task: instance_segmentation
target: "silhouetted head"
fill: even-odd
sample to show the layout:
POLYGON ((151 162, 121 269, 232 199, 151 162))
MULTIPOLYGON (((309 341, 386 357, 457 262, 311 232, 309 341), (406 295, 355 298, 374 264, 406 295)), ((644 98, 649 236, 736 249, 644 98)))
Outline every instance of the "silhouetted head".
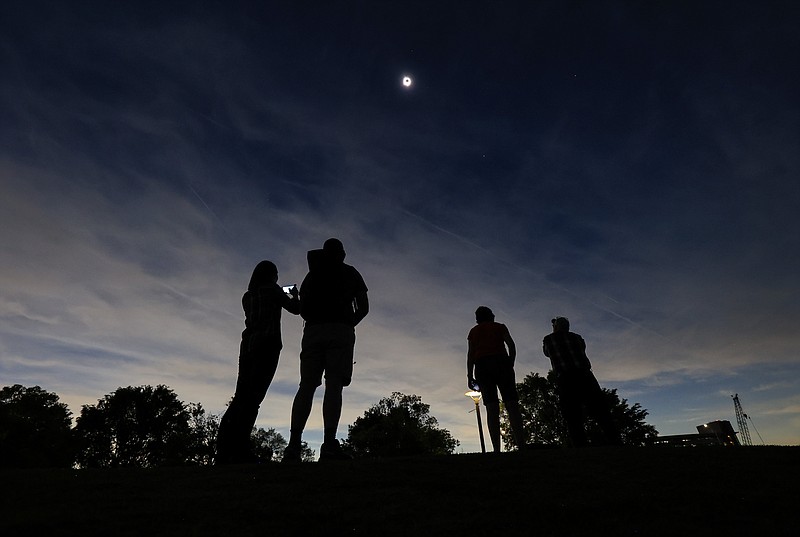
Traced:
POLYGON ((570 326, 569 321, 566 317, 556 317, 552 320, 553 332, 564 331, 569 331, 570 326))
POLYGON ((248 288, 250 290, 276 283, 278 279, 278 270, 275 264, 268 260, 264 260, 257 264, 254 270, 249 283, 248 288))
POLYGON ((491 309, 485 306, 481 306, 476 309, 475 313, 476 321, 477 323, 486 322, 490 322, 494 321, 495 317, 491 309))
POLYGON ((334 238, 330 238, 326 240, 323 246, 323 250, 327 256, 331 259, 339 262, 343 262, 346 256, 346 252, 345 251, 342 242, 338 239, 334 238))

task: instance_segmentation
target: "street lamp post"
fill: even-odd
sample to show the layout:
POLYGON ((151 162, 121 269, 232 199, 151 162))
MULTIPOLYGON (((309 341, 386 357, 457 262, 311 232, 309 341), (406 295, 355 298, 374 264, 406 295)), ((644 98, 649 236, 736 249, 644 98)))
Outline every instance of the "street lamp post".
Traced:
POLYGON ((465 392, 465 396, 469 397, 473 400, 475 404, 475 408, 477 419, 477 423, 479 434, 482 453, 486 453, 484 437, 482 425, 480 409, 479 404, 482 394, 478 391, 472 390, 473 391, 465 392))

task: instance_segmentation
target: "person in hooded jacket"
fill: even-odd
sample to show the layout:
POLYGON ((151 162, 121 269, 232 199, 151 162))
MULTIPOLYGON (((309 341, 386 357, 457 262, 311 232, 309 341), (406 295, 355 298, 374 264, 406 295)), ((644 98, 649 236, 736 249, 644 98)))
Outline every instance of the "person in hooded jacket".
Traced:
POLYGON ((323 441, 320 451, 319 461, 349 459, 336 438, 342 407, 342 389, 351 383, 354 363, 355 327, 369 313, 368 289, 359 271, 344 261, 346 255, 342 242, 334 237, 326 240, 321 250, 308 251, 309 272, 301 284, 300 293, 301 315, 305 321, 301 346, 300 363, 300 384, 292 405, 290 438, 283 457, 283 462, 296 462, 300 460, 302 435, 312 408, 314 392, 322 384, 324 374, 325 388, 322 406, 323 420, 323 441))

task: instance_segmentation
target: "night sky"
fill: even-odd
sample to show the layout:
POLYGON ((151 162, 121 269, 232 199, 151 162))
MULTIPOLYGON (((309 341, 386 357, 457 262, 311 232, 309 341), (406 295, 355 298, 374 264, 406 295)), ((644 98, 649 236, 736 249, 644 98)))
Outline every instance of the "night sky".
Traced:
MULTIPOLYGON (((354 383, 346 389, 339 437, 368 407, 395 391, 419 395, 466 453, 479 450, 472 400, 466 398, 466 336, 478 305, 490 306, 518 343, 517 377, 550 369, 540 345, 554 315, 569 316, 574 331, 583 335, 600 384, 650 411, 647 420, 663 434, 693 433, 700 424, 721 418, 736 423, 731 395, 739 393, 755 443, 800 444, 800 82, 800 4, 793 2, 477 2, 289 2, 73 2, 25 0, 0 3, 0 385, 38 385, 59 395, 75 414, 120 386, 167 384, 186 402, 197 402, 219 415, 233 393, 243 316, 240 301, 254 267, 263 258, 277 263, 282 284, 300 283, 306 272, 306 252, 337 236, 370 288, 371 314, 358 326, 354 383)), ((284 312, 282 360, 256 424, 288 435, 291 402, 299 377, 300 318, 284 312)), ((318 400, 304 437, 318 454, 322 423, 318 400)))

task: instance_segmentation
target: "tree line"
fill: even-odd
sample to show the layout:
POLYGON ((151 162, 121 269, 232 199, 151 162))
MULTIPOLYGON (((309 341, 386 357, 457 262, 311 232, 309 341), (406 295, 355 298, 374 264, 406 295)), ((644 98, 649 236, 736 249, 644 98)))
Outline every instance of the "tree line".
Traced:
MULTIPOLYGON (((156 386, 122 387, 105 396, 93 405, 84 405, 72 428, 72 413, 55 393, 47 392, 38 386, 28 387, 14 385, 0 389, 0 467, 63 467, 96 468, 131 467, 148 468, 162 466, 192 465, 201 466, 213 464, 220 417, 206 412, 200 403, 183 403, 174 391, 163 385, 156 386)), ((253 429, 251 436, 253 451, 264 461, 279 460, 287 441, 274 429, 253 429)), ((305 443, 302 459, 312 461, 315 453, 305 443)))
MULTIPOLYGON (((205 466, 213 464, 220 416, 210 414, 198 403, 183 403, 168 386, 121 387, 91 405, 84 405, 72 427, 72 413, 57 395, 38 386, 26 387, 18 384, 0 389, 0 467, 74 467, 78 468, 149 467, 185 465, 205 466)), ((348 428, 348 436, 341 445, 354 458, 453 454, 460 443, 449 431, 441 427, 420 396, 395 392, 372 406, 348 428)), ((527 444, 558 447, 567 443, 566 427, 560 415, 552 377, 530 373, 517 385, 524 422, 527 444)), ((641 446, 657 435, 656 429, 645 421, 648 412, 637 403, 631 406, 613 390, 603 389, 626 445, 641 446)), ((274 429, 253 428, 251 436, 253 450, 262 462, 279 462, 288 441, 274 429)), ((507 419, 504 415, 501 422, 503 440, 507 447, 515 446, 507 419)), ((313 461, 316 454, 303 442, 303 461, 313 461)), ((597 428, 590 420, 588 431, 591 438, 597 428)))

